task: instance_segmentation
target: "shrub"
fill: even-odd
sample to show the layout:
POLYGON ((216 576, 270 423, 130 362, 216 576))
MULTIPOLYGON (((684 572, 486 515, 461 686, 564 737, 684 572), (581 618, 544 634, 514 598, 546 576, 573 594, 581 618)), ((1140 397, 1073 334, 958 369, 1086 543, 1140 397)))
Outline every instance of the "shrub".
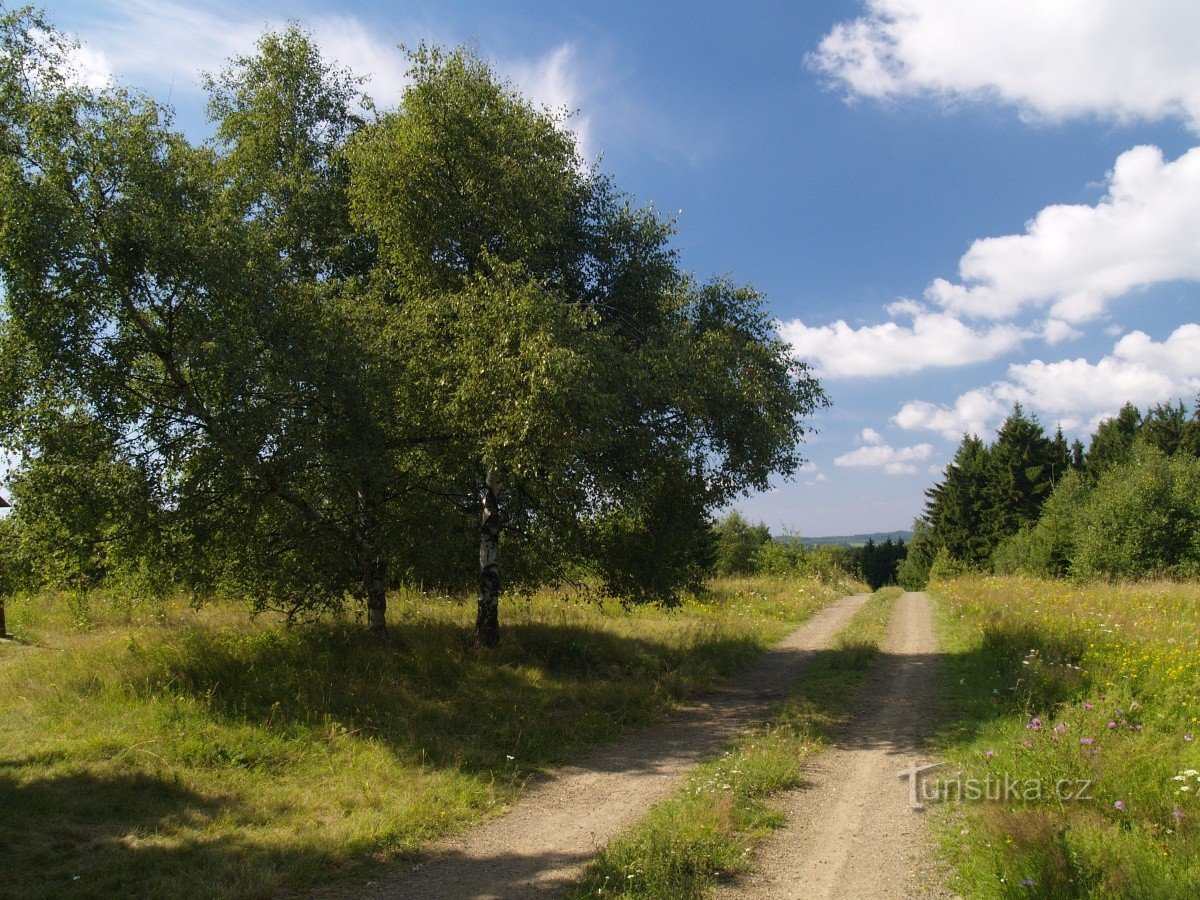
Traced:
POLYGON ((1169 458, 1150 446, 1139 447, 1130 462, 1113 467, 1102 476, 1080 516, 1075 531, 1077 548, 1071 572, 1083 577, 1140 578, 1158 574, 1187 577, 1200 573, 1200 459, 1182 455, 1169 458))

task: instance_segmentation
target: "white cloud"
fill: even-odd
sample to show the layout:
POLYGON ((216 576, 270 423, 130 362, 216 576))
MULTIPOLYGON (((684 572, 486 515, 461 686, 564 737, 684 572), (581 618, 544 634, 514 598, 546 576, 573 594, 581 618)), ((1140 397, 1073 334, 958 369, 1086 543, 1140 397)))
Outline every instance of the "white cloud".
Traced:
POLYGON ((883 436, 873 429, 868 427, 862 430, 860 434, 860 440, 867 444, 874 444, 876 445, 885 443, 883 436))
POLYGON ((1027 117, 1055 120, 1084 115, 1119 121, 1178 117, 1200 132, 1200 20, 1192 0, 867 0, 864 17, 838 24, 822 41, 811 62, 855 96, 878 98, 930 95, 948 99, 992 99, 1017 106, 1027 117))
POLYGON ((1107 194, 1097 205, 1057 205, 1046 207, 1027 226, 1025 233, 977 240, 959 262, 959 285, 940 278, 928 287, 927 297, 954 313, 998 319, 1014 316, 1027 306, 1049 305, 1052 316, 1066 323, 1080 323, 1101 315, 1108 301, 1135 289, 1173 280, 1200 280, 1200 146, 1167 163, 1157 147, 1141 146, 1122 153, 1109 177, 1107 194))
MULTIPOLYGON (((113 72, 134 82, 171 83, 173 92, 199 90, 201 73, 221 71, 232 56, 249 54, 264 31, 286 27, 288 18, 259 11, 252 5, 214 4, 202 8, 169 0, 126 0, 94 21, 82 38, 87 44, 82 51, 90 60, 84 71, 113 72)), ((408 80, 406 59, 393 40, 380 39, 368 25, 354 16, 326 16, 303 20, 327 58, 367 79, 366 91, 383 108, 396 105, 408 80)), ((557 111, 573 111, 584 103, 596 78, 585 78, 578 53, 572 44, 561 44, 538 58, 498 60, 495 68, 533 101, 557 111)), ((454 37, 434 33, 426 26, 403 23, 405 41, 455 44, 454 37)), ((591 153, 587 117, 577 115, 567 124, 579 137, 585 156, 591 153)))
POLYGON ((1076 339, 1083 336, 1083 332, 1063 320, 1051 318, 1042 323, 1042 336, 1048 344, 1055 345, 1064 341, 1076 339))
POLYGON ((1017 401, 1033 411, 1049 415, 1069 430, 1090 426, 1114 413, 1127 401, 1142 406, 1194 396, 1200 389, 1200 324, 1190 323, 1177 328, 1165 341, 1156 342, 1143 332, 1135 331, 1118 340, 1110 354, 1093 363, 1081 358, 1050 363, 1039 360, 1009 367, 1006 380, 962 394, 951 407, 920 401, 907 402, 892 420, 900 427, 912 430, 933 430, 952 440, 967 432, 985 434, 1017 401))
POLYGON ((991 359, 1016 347, 1030 333, 1009 325, 998 325, 985 330, 975 330, 952 315, 931 311, 911 301, 899 301, 888 308, 893 315, 912 316, 912 326, 891 323, 853 328, 842 319, 825 326, 809 326, 799 319, 780 323, 777 330, 791 344, 797 357, 811 363, 819 375, 834 377, 879 376, 913 372, 932 366, 951 366, 991 359))
POLYGON ((935 431, 948 440, 956 440, 964 434, 985 434, 996 419, 1004 414, 1008 407, 988 390, 984 388, 970 391, 958 397, 953 406, 938 405, 925 401, 913 401, 905 404, 892 420, 896 425, 908 430, 926 430, 935 431))
POLYGON ((586 92, 582 85, 582 75, 575 47, 570 44, 563 44, 544 57, 530 62, 520 62, 510 68, 509 75, 529 98, 557 114, 569 116, 569 126, 578 137, 584 158, 592 158, 590 122, 579 110, 586 92))
POLYGON ((882 467, 887 474, 894 475, 916 473, 917 467, 913 463, 927 459, 932 455, 933 447, 929 444, 920 444, 915 446, 896 448, 886 444, 881 435, 873 429, 867 428, 860 434, 860 439, 865 442, 863 446, 835 458, 835 465, 841 467, 882 467))

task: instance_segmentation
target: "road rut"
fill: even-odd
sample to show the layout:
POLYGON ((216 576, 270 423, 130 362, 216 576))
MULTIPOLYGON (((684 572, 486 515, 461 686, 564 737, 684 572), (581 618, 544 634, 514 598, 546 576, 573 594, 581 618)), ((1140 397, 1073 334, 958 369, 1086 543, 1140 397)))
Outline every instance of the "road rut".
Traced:
POLYGON ((924 593, 906 593, 897 600, 881 656, 853 709, 850 721, 835 737, 833 748, 814 757, 805 774, 807 784, 785 795, 782 805, 788 823, 757 848, 752 872, 717 892, 720 898, 807 898, 862 898, 868 900, 920 897, 948 897, 931 870, 923 816, 910 808, 909 779, 897 777, 902 770, 934 762, 924 742, 936 715, 935 680, 938 655, 930 602, 924 593))
POLYGON ((561 768, 535 785, 506 813, 436 846, 425 863, 390 880, 353 888, 353 896, 412 898, 523 898, 556 896, 577 879, 597 851, 640 818, 651 805, 669 795, 696 764, 720 751, 734 736, 765 719, 820 650, 827 648, 836 634, 867 599, 864 594, 842 598, 817 612, 807 623, 754 662, 738 679, 685 709, 660 726, 644 730, 569 767, 561 768))

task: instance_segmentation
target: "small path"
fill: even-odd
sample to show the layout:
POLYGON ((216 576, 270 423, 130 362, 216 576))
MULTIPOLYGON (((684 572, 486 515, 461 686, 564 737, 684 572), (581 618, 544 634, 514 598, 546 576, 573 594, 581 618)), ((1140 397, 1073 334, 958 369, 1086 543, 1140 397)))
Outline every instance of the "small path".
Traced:
POLYGON ((692 767, 721 750, 734 736, 764 719, 786 695, 790 686, 868 598, 864 594, 840 599, 822 609, 783 642, 762 655, 737 679, 680 712, 663 724, 642 731, 616 745, 599 750, 577 764, 559 769, 534 785, 509 812, 435 846, 427 862, 414 870, 407 869, 389 880, 345 889, 355 897, 446 898, 520 898, 557 896, 575 881, 597 851, 638 820, 652 804, 668 796, 692 767))
POLYGON ((896 602, 882 654, 860 696, 849 723, 838 734, 831 749, 815 757, 806 773, 807 785, 786 794, 782 806, 788 823, 764 842, 755 853, 752 872, 717 892, 720 898, 864 898, 950 897, 942 890, 928 861, 930 854, 923 816, 909 807, 909 780, 897 776, 911 764, 923 765, 933 760, 924 743, 936 713, 935 679, 938 656, 930 603, 924 593, 905 593, 896 602))

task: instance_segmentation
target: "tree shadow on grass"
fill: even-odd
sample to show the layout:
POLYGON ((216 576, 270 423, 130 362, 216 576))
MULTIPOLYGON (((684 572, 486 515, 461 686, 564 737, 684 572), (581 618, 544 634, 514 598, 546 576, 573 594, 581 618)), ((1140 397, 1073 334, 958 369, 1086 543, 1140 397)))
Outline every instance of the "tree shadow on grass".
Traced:
POLYGON ((332 860, 323 862, 319 852, 267 848, 206 834, 205 829, 218 819, 240 814, 235 801, 227 797, 203 796, 172 779, 148 774, 102 774, 78 771, 21 779, 14 774, 36 761, 17 758, 0 764, 0 897, 205 897, 246 895, 254 891, 255 880, 245 876, 251 869, 267 867, 278 871, 332 865, 332 860))
POLYGON ((404 761, 470 773, 521 777, 546 765, 561 762, 581 746, 613 739, 625 730, 655 721, 664 709, 738 670, 762 651, 750 639, 718 638, 683 649, 574 625, 515 624, 507 628, 501 647, 491 653, 474 649, 468 629, 447 623, 407 622, 397 628, 399 648, 382 645, 355 626, 331 624, 263 632, 252 637, 195 628, 165 645, 147 649, 137 688, 154 693, 168 691, 203 698, 212 714, 226 721, 292 732, 297 727, 327 730, 333 725, 375 738, 404 761))

